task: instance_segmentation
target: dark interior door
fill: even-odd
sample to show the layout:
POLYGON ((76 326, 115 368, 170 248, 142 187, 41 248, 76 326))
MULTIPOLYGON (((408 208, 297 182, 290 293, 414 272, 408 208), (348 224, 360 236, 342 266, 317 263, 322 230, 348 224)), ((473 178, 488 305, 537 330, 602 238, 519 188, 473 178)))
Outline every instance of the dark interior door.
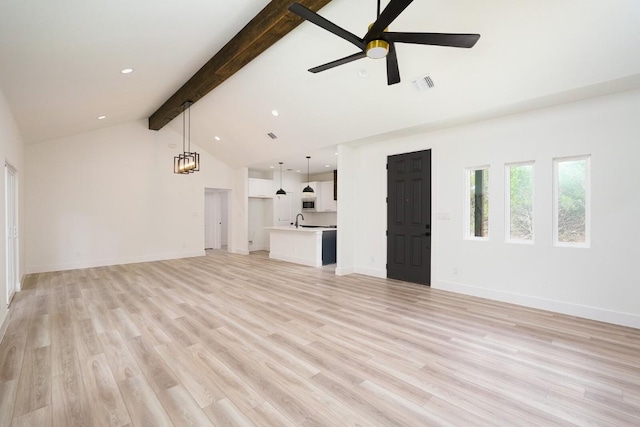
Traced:
POLYGON ((431 150, 389 156, 388 160, 387 237, 387 277, 400 280, 429 285, 430 281, 431 237, 431 150))

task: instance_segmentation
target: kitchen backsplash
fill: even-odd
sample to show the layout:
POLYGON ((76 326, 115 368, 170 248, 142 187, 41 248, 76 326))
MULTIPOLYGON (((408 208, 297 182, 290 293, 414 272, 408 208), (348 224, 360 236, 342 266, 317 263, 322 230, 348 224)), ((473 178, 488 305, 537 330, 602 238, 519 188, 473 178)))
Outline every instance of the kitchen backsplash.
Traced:
POLYGON ((307 225, 337 225, 337 212, 305 212, 303 213, 305 220, 302 222, 307 225))

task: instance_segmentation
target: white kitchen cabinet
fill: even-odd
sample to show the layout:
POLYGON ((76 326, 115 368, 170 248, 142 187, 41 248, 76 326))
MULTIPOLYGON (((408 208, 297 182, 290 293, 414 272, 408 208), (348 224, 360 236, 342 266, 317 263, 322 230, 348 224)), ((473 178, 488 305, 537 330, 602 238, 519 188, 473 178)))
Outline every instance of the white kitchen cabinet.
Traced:
POLYGON ((316 201, 317 205, 316 208, 317 212, 337 212, 337 202, 334 198, 334 181, 325 181, 323 182, 318 182, 318 197, 316 201))
MULTIPOLYGON (((337 212, 337 203, 333 196, 334 194, 334 181, 323 181, 321 182, 310 182, 308 185, 315 190, 314 191, 313 195, 315 198, 315 212, 337 212)), ((306 188, 307 184, 303 182, 303 188, 306 188)), ((303 192, 302 197, 304 201, 305 196, 303 192)))
POLYGON ((248 187, 248 197, 259 198, 273 198, 275 193, 272 180, 256 178, 249 178, 248 187))

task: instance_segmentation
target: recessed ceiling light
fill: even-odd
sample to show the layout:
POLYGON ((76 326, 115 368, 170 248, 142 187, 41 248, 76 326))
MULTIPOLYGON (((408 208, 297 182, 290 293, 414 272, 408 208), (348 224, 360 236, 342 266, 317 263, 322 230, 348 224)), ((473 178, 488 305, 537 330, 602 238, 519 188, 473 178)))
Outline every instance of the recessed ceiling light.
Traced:
POLYGON ((218 136, 214 136, 214 138, 216 141, 220 141, 222 139, 218 136))
POLYGON ((332 166, 328 164, 327 164, 326 163, 325 168, 328 168, 332 166))
POLYGON ((363 69, 358 70, 358 76, 362 78, 367 78, 368 76, 369 75, 367 70, 363 68, 363 69))
POLYGON ((297 173, 300 173, 302 171, 300 170, 296 170, 297 173))
POLYGON ((338 155, 338 152, 333 153, 336 155, 338 155))
POLYGON ((279 114, 278 110, 274 110, 276 109, 272 110, 271 114, 276 117, 280 116, 279 115, 279 114))
POLYGON ((97 117, 98 120, 102 120, 106 119, 107 116, 103 115, 97 117))
POLYGON ((274 166, 270 166, 271 169, 274 169, 274 166))
POLYGON ((128 74, 133 72, 135 70, 132 68, 126 68, 119 71, 123 74, 128 74))

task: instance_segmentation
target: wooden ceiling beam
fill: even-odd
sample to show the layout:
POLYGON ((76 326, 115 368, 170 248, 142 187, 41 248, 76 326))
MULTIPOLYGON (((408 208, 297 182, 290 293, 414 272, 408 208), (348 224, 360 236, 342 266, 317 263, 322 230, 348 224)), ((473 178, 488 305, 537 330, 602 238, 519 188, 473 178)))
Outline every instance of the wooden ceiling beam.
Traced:
MULTIPOLYGON (((187 101, 196 102, 238 71, 303 22, 302 18, 288 11, 288 7, 292 4, 294 0, 273 0, 263 9, 217 53, 156 111, 149 118, 149 130, 159 130, 182 112, 182 105, 187 101)), ((316 12, 332 0, 298 0, 299 3, 316 12)))

